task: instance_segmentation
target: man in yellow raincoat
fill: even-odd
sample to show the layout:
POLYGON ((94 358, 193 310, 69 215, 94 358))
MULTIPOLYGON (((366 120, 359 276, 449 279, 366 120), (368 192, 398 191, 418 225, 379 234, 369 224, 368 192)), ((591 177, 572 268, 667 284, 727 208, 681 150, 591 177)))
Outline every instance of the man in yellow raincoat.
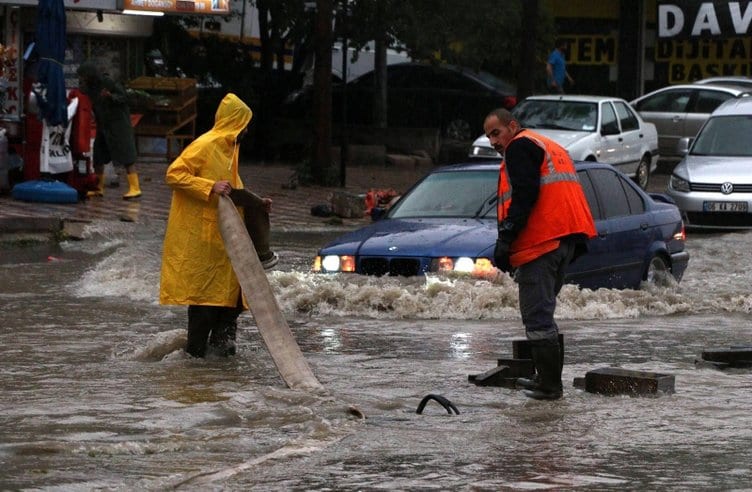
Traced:
POLYGON ((217 210, 219 194, 230 195, 235 203, 245 205, 246 225, 267 226, 263 238, 254 237, 254 231, 248 228, 265 269, 273 266, 279 257, 268 249, 268 213, 271 207, 271 199, 261 199, 243 190, 243 184, 238 173, 239 139, 244 134, 252 116, 250 108, 231 92, 225 96, 216 110, 214 127, 193 141, 167 169, 166 182, 174 190, 163 247, 160 293, 160 304, 188 305, 188 337, 186 352, 196 357, 203 357, 207 351, 207 344, 221 355, 233 355, 235 350, 236 320, 244 308, 240 286, 225 250, 217 222, 217 210), (254 198, 259 202, 260 208, 249 210, 254 198), (256 218, 248 220, 252 213, 256 218))

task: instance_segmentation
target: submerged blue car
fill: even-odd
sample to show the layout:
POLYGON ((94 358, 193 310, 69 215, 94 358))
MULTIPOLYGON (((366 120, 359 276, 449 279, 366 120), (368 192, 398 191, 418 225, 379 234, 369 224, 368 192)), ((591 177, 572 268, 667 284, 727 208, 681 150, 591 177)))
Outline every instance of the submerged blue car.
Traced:
MULTIPOLYGON (((479 274, 493 270, 493 252, 497 235, 496 203, 499 163, 472 163, 436 168, 416 184, 387 212, 372 224, 341 236, 320 249, 313 270, 324 273, 349 272, 366 275, 394 275, 411 276, 445 272, 463 272, 479 274)), ((609 165, 592 162, 578 162, 575 167, 595 221, 598 235, 588 242, 588 252, 569 265, 566 281, 584 288, 638 289, 643 281, 666 286, 672 277, 679 282, 688 264, 689 255, 685 248, 685 232, 680 212, 667 195, 646 193, 624 175, 609 165)))

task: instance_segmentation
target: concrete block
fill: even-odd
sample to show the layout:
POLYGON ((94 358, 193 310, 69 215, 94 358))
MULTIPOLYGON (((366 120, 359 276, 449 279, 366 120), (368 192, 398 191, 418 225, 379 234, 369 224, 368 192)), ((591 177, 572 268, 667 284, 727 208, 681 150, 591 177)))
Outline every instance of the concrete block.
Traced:
POLYGON ((704 350, 701 356, 703 360, 715 363, 721 363, 726 365, 729 367, 752 367, 752 346, 738 346, 729 348, 704 350))
POLYGON ((365 195, 358 195, 338 190, 333 192, 331 202, 332 211, 338 216, 344 218, 362 218, 365 213, 365 195))
POLYGON ((631 395, 645 395, 663 393, 674 393, 675 379, 673 375, 611 367, 606 367, 587 372, 585 378, 585 388, 586 392, 608 395, 626 394, 631 395))
POLYGON ((534 376, 535 372, 535 367, 533 361, 530 359, 516 359, 502 358, 497 360, 497 365, 509 368, 507 372, 509 377, 525 377, 525 378, 534 376))
POLYGON ((468 381, 478 386, 487 386, 502 387, 514 389, 517 376, 512 376, 513 370, 512 372, 508 366, 498 366, 480 374, 474 374, 468 375, 468 381))
POLYGON ((65 237, 72 239, 80 240, 85 238, 84 233, 85 227, 91 222, 87 221, 67 219, 63 221, 63 227, 62 231, 65 237))
POLYGON ((410 155, 398 154, 386 154, 386 161, 387 165, 404 169, 413 168, 417 167, 417 162, 415 156, 410 155))

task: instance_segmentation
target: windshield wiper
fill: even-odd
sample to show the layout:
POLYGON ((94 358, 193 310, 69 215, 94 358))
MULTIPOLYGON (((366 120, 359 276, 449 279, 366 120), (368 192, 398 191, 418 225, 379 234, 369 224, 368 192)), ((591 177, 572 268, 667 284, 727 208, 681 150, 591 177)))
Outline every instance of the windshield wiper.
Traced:
POLYGON ((490 205, 494 204, 498 198, 498 192, 494 191, 489 197, 484 200, 473 216, 473 218, 477 218, 481 216, 481 212, 490 205))

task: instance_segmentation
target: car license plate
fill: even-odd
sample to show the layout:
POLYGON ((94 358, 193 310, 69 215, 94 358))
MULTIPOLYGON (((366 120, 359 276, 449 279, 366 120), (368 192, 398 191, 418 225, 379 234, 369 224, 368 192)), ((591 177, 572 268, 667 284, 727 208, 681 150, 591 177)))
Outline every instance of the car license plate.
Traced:
POLYGON ((748 212, 748 203, 744 201, 727 202, 723 201, 706 201, 702 203, 704 212, 739 212, 744 213, 748 212))

